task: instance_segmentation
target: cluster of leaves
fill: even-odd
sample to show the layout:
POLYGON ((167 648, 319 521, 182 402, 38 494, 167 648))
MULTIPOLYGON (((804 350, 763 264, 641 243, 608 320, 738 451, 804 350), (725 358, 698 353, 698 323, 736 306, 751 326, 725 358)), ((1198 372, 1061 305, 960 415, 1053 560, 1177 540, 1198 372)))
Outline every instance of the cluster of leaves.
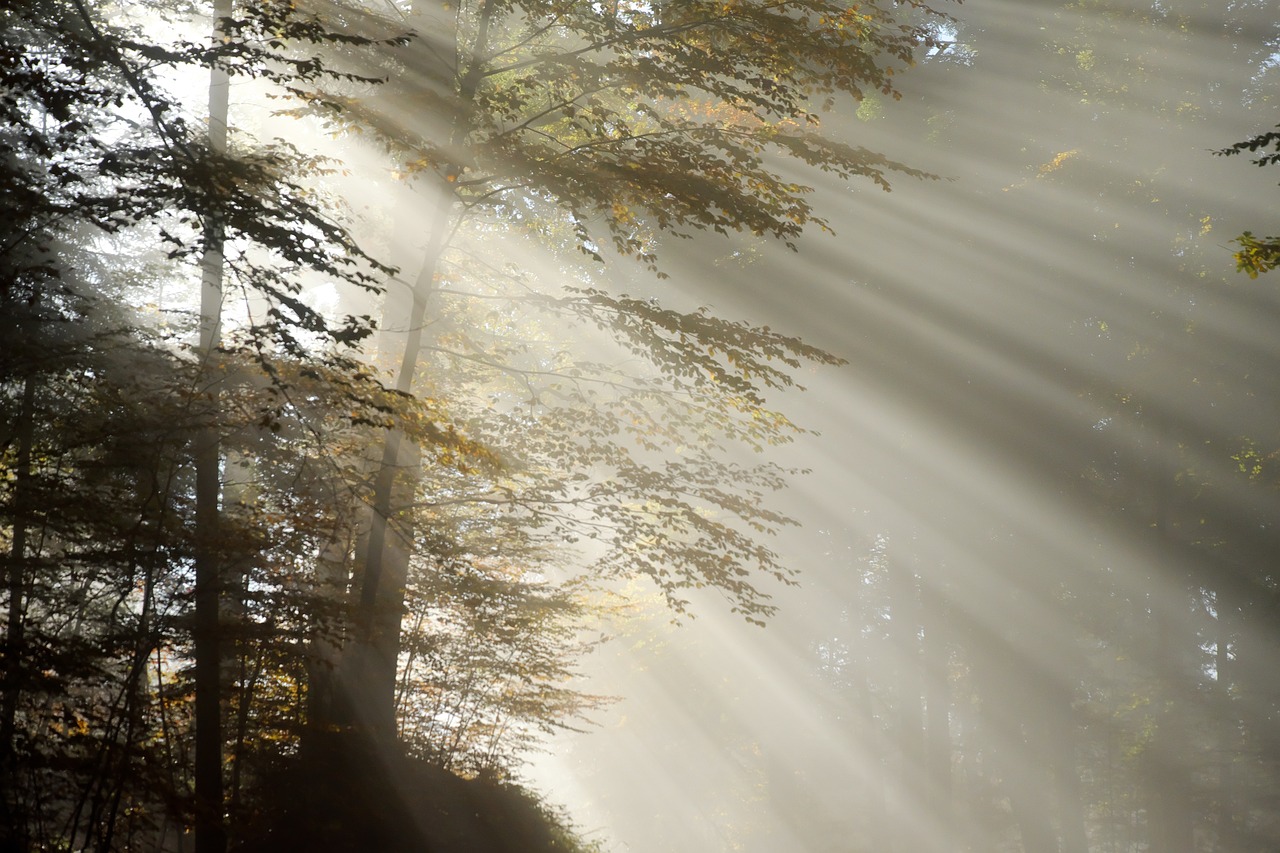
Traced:
POLYGON ((485 235, 516 225, 548 245, 568 278, 568 251, 599 261, 606 257, 596 233, 605 232, 616 255, 635 257, 656 271, 658 236, 740 231, 777 238, 791 246, 806 224, 820 225, 806 199, 810 188, 780 176, 775 161, 786 157, 844 179, 863 177, 886 189, 888 174, 924 175, 875 153, 822 137, 818 113, 840 95, 857 99, 872 90, 895 96, 894 76, 935 40, 924 5, 907 4, 922 22, 910 22, 899 5, 790 2, 638 4, 525 4, 487 1, 462 5, 414 4, 408 20, 420 37, 362 74, 385 68, 393 79, 374 101, 318 88, 297 112, 320 115, 338 132, 373 129, 401 162, 401 176, 431 176, 457 219, 428 226, 458 238, 452 248, 420 260, 423 282, 457 282, 458 302, 483 298, 486 312, 536 309, 553 324, 583 320, 646 366, 629 378, 590 358, 561 358, 539 346, 517 353, 479 343, 461 318, 436 347, 448 388, 427 393, 459 400, 507 386, 532 405, 466 424, 518 468, 518 483, 469 483, 473 500, 508 501, 532 527, 604 543, 608 555, 594 565, 605 576, 641 574, 654 580, 677 610, 686 606, 680 590, 703 586, 719 587, 748 619, 768 615, 767 599, 749 580, 755 570, 782 580, 788 574, 754 536, 789 522, 761 505, 758 498, 782 484, 784 472, 729 463, 725 443, 758 448, 788 440, 794 426, 765 405, 765 393, 791 385, 791 373, 806 362, 833 363, 831 356, 775 332, 604 291, 583 272, 566 295, 537 293, 547 283, 502 279, 467 259, 494 255, 485 235))
MULTIPOLYGON (((1280 237, 1257 238, 1249 231, 1245 231, 1234 240, 1241 248, 1234 255, 1238 271, 1247 273, 1251 279, 1280 266, 1280 237)), ((1253 161, 1258 167, 1280 163, 1280 131, 1265 132, 1216 152, 1220 156, 1232 156, 1248 152, 1256 155, 1253 161)))
POLYGON ((585 650, 577 632, 588 609, 583 598, 534 575, 505 551, 486 556, 436 553, 430 571, 421 575, 410 596, 397 701, 401 735, 411 751, 436 765, 468 776, 504 777, 555 728, 580 724, 606 700, 571 689, 574 662, 585 650))
POLYGON ((549 201, 573 222, 579 251, 601 258, 595 231, 602 228, 617 251, 658 269, 654 231, 687 237, 698 231, 744 231, 793 243, 807 223, 825 227, 805 199, 811 188, 782 178, 774 167, 778 157, 789 157, 844 179, 866 177, 885 189, 891 173, 921 177, 925 174, 873 152, 822 136, 818 111, 843 96, 859 99, 870 91, 896 97, 895 74, 914 63, 915 52, 935 46, 937 13, 920 3, 848 5, 824 0, 725 3, 711 0, 656 4, 512 3, 489 1, 440 9, 429 3, 413 5, 427 49, 390 52, 392 81, 375 104, 319 90, 305 96, 310 109, 342 129, 373 128, 402 159, 404 174, 430 173, 447 183, 472 210, 519 209, 534 200, 549 201), (404 122, 423 108, 438 121, 404 122))

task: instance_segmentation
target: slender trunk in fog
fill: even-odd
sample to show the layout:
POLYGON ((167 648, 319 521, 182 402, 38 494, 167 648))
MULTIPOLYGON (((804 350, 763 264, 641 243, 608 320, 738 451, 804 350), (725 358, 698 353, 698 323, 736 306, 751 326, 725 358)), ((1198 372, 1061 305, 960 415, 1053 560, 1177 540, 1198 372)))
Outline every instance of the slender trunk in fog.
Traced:
POLYGON ((1056 803, 1060 826, 1061 844, 1061 853, 1088 853, 1084 808, 1081 791, 1079 762, 1076 753, 1079 736, 1076 717, 1071 704, 1071 691, 1060 688, 1054 692, 1060 694, 1050 711, 1055 717, 1055 724, 1049 734, 1056 752, 1054 763, 1056 803))
POLYGON ((1056 700, 1052 673, 1045 672, 1038 661, 1028 657, 1022 643, 1032 643, 1032 638, 1018 637, 1017 641, 1001 639, 1000 667, 1004 681, 1002 693, 1006 706, 1003 724, 1000 728, 1002 767, 1005 788, 1022 841, 1023 853, 1059 853, 1059 840, 1052 821, 1054 807, 1052 763, 1056 750, 1052 740, 1060 735, 1054 722, 1054 704, 1056 700))
POLYGON ((923 632, 922 650, 925 678, 925 765, 926 803, 932 829, 936 832, 938 842, 931 847, 940 853, 954 849, 955 829, 951 765, 952 749, 950 730, 950 647, 945 595, 934 584, 922 578, 920 591, 923 632))
MULTIPOLYGON (((223 820, 223 743, 221 725, 221 583, 218 550, 221 447, 217 427, 211 424, 200 430, 195 440, 196 497, 195 610, 193 633, 195 680, 195 853, 224 853, 227 842, 223 820)), ((210 395, 209 410, 216 415, 218 382, 213 361, 220 342, 220 333, 225 231, 218 210, 206 212, 202 265, 201 318, 198 351, 201 362, 200 392, 210 395)), ((214 154, 222 154, 226 149, 230 81, 225 71, 216 66, 211 69, 209 93, 209 147, 214 154)), ((232 16, 232 0, 215 0, 213 11, 213 37, 216 44, 222 37, 221 21, 232 16)))
POLYGON ((1225 583, 1216 593, 1215 683, 1216 717, 1218 721, 1218 764, 1219 770, 1216 823, 1217 833, 1216 850, 1227 852, 1237 850, 1235 819, 1236 793, 1234 767, 1238 736, 1238 722, 1231 693, 1233 672, 1230 651, 1233 640, 1233 628, 1235 609, 1234 596, 1227 592, 1225 583))
POLYGON ((893 850, 903 853, 923 850, 920 819, 925 736, 922 703, 922 661, 920 643, 920 609, 916 575, 908 558, 891 556, 886 562, 892 631, 892 647, 896 661, 896 717, 895 736, 898 765, 892 781, 896 806, 891 817, 895 830, 893 834, 893 850))
MULTIPOLYGON (((1150 795, 1152 799, 1149 828, 1151 849, 1167 853, 1194 853, 1191 784, 1188 766, 1189 737, 1181 710, 1184 701, 1167 697, 1156 719, 1156 731, 1151 748, 1153 755, 1148 765, 1150 795)), ((1180 657, 1176 649, 1177 635, 1171 626, 1171 614, 1156 612, 1156 623, 1160 661, 1158 665, 1164 675, 1162 688, 1176 692, 1178 680, 1174 672, 1180 657)))
MULTIPOLYGON (((971 683, 980 707, 981 739, 987 746, 990 759, 984 774, 1000 781, 996 789, 1009 799, 1011 815, 1020 835, 1022 853, 1058 853, 1057 837, 1052 825, 1047 738, 1051 736, 1051 728, 1039 720, 1044 675, 1033 660, 1029 660, 1019 644, 1030 639, 966 615, 964 625, 965 646, 972 673, 971 683)), ((1011 608, 1021 605, 1016 597, 1010 596, 999 605, 1011 608)), ((983 832, 982 841, 994 846, 997 842, 991 833, 983 832)))
POLYGON ((1185 616, 1190 613, 1186 590, 1187 581, 1181 567, 1181 548, 1176 539, 1170 497, 1176 490, 1176 481, 1165 445, 1176 451, 1176 441, 1163 441, 1169 428, 1158 420, 1150 428, 1153 436, 1149 459, 1154 515, 1152 526, 1152 553, 1157 556, 1158 577, 1171 589, 1165 598, 1157 595, 1152 610, 1159 708, 1147 766, 1149 795, 1151 799, 1149 835, 1152 849, 1167 853, 1194 853, 1190 765, 1190 739, 1183 711, 1186 705, 1184 665, 1187 659, 1181 645, 1184 640, 1193 641, 1181 627, 1185 616))
MULTIPOLYGON (((1047 800, 1042 791, 1047 781, 1041 773, 1015 772, 1007 783, 1007 790, 1012 811, 1020 833, 1023 853, 1059 853, 1058 841, 1048 814, 1047 800)), ((1025 751, 1014 760, 1036 760, 1025 751)))
MULTIPOLYGON (((888 791, 890 787, 887 737, 882 721, 877 718, 876 709, 875 682, 869 674, 860 679, 851 701, 855 710, 854 720, 866 734, 867 771, 862 796, 856 806, 866 817, 866 833, 872 845, 870 849, 887 851, 891 849, 892 831, 888 808, 889 804, 888 791)), ((873 656, 869 656, 861 671, 871 673, 876 662, 873 656)))

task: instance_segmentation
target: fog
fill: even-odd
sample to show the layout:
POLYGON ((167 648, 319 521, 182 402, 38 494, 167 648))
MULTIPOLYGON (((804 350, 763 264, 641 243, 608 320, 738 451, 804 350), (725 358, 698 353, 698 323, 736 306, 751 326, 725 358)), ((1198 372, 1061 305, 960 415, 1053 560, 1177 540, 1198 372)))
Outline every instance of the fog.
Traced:
MULTIPOLYGON (((779 164, 791 179, 814 186, 813 204, 833 233, 811 227, 793 251, 763 236, 652 236, 666 281, 601 248, 605 263, 563 252, 539 225, 541 198, 524 196, 507 212, 520 226, 462 220, 422 323, 429 348, 450 332, 442 318, 525 288, 595 287, 779 329, 848 362, 802 369, 797 388, 770 400, 807 431, 771 457, 799 470, 775 505, 796 520, 771 543, 799 586, 754 580, 778 608, 764 629, 741 619, 721 594, 693 592, 688 613, 674 614, 650 586, 633 586, 627 615, 587 627, 613 638, 583 661, 577 687, 617 701, 546 744, 522 773, 607 851, 1263 851, 1280 846, 1278 683, 1270 672, 1280 645, 1275 599, 1280 289, 1234 271, 1234 236, 1269 229, 1280 175, 1213 153, 1273 125, 1280 12, 1272 3, 969 1, 941 31, 946 43, 900 79, 901 101, 873 94, 822 116, 824 132, 932 174, 930 178, 891 177, 892 193, 779 164)), ((429 183, 386 173, 381 153, 338 125, 308 119, 306 138, 344 163, 323 185, 341 199, 365 248, 405 263, 385 302, 315 286, 310 299, 337 311, 380 316, 379 363, 390 380, 413 324, 410 292, 440 227, 429 183)), ((493 342, 621 358, 607 335, 506 306, 492 309, 468 334, 493 342)), ((446 131, 410 101, 370 87, 376 122, 392 142, 438 138, 446 131)), ((527 378, 490 393, 493 406, 513 412, 540 395, 527 378)), ((259 95, 240 83, 241 132, 251 129, 259 95)), ((591 564, 589 548, 561 558, 566 577, 591 564)), ((430 67, 398 91, 436 86, 430 67)), ((513 363, 527 369, 555 369, 546 354, 513 363)), ((447 378, 428 380, 429 393, 447 393, 447 378)), ((618 375, 650 369, 622 360, 618 375)))
POLYGON ((1273 853, 1280 848, 1280 274, 1237 262, 1241 234, 1273 235, 1280 169, 1221 151, 1276 127, 1280 7, 1271 0, 965 0, 937 18, 910 2, 834 9, 742 2, 221 3, 210 49, 207 8, 71 1, 75 24, 45 22, 41 3, 8 13, 2 105, 24 128, 0 133, 19 226, 0 259, 10 341, 3 341, 0 539, 6 547, 0 725, 0 847, 125 849, 267 850, 280 841, 441 853, 563 849, 581 832, 577 853, 1273 853), (208 98, 210 64, 230 67, 230 110, 208 98), (880 65, 850 63, 862 44, 881 46, 880 65), (227 158, 208 128, 230 127, 227 158), (777 52, 799 28, 812 41, 777 52))
POLYGON ((802 437, 787 455, 811 473, 795 479, 784 500, 802 526, 779 543, 786 562, 800 570, 801 587, 775 591, 781 610, 764 630, 740 623, 708 596, 685 625, 669 629, 660 610, 589 662, 592 689, 624 697, 588 734, 557 739, 535 776, 612 850, 1266 850, 1280 843, 1275 796, 1276 677, 1276 479, 1270 462, 1247 461, 1276 447, 1279 293, 1273 280, 1234 272, 1232 239, 1244 229, 1267 234, 1279 175, 1213 152, 1274 125, 1278 9, 1272 4, 972 2, 955 8, 955 44, 903 77, 904 100, 825 118, 827 130, 939 175, 939 181, 896 180, 891 194, 860 185, 820 185, 820 207, 836 235, 808 234, 795 253, 746 241, 748 252, 676 247, 675 286, 694 289, 719 312, 772 324, 848 359, 847 367, 815 370, 779 404, 818 435, 802 437))

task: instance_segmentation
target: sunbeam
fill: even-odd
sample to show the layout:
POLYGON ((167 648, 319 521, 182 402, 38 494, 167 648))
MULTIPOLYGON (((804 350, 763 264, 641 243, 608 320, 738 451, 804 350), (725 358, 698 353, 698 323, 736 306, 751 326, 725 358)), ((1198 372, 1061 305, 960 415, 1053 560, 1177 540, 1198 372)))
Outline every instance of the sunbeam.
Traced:
POLYGON ((208 7, 151 0, 15 0, 0 11, 0 193, 8 223, 0 262, 0 850, 447 853, 1271 853, 1280 848, 1280 577, 1280 319, 1276 107, 1280 12, 1273 0, 906 0, 220 0, 208 7))

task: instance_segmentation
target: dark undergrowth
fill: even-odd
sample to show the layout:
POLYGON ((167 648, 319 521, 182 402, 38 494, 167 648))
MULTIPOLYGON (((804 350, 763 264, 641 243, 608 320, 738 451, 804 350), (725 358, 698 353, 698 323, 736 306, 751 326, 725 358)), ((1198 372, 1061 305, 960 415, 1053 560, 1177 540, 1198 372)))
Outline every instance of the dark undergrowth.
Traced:
POLYGON ((598 845, 581 840, 566 818, 524 787, 489 778, 465 778, 405 755, 393 747, 356 746, 338 739, 312 749, 262 779, 252 813, 241 816, 236 853, 366 853, 596 853, 598 845))

